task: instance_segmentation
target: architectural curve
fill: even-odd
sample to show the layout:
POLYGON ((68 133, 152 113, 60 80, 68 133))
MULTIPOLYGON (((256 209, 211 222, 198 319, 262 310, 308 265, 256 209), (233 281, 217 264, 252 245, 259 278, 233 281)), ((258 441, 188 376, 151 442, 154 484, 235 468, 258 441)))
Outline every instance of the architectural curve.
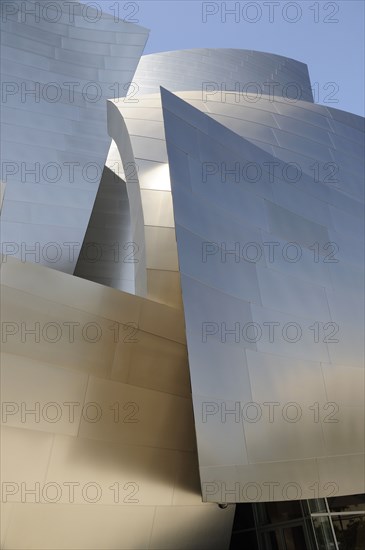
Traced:
MULTIPOLYGON (((215 96, 204 101, 199 90, 174 92, 190 104, 272 156, 268 166, 259 166, 258 170, 269 169, 271 181, 278 181, 280 174, 284 174, 286 181, 281 183, 280 195, 285 196, 285 186, 289 184, 297 188, 299 197, 294 206, 298 215, 307 211, 304 192, 308 192, 317 206, 308 213, 312 220, 321 224, 325 202, 330 202, 334 215, 339 210, 349 215, 353 213, 358 223, 357 234, 361 233, 361 206, 363 163, 361 156, 364 138, 361 128, 362 119, 352 114, 346 120, 346 113, 304 101, 293 102, 285 98, 271 98, 265 95, 258 100, 253 95, 243 96, 234 92, 226 92, 224 102, 215 96)), ((109 102, 110 135, 114 137, 118 127, 127 127, 133 156, 126 155, 121 145, 121 157, 128 163, 132 162, 137 176, 143 212, 145 240, 140 249, 145 251, 147 295, 152 299, 180 307, 180 288, 174 229, 174 217, 162 114, 160 94, 148 94, 140 97, 137 103, 109 102)), ((248 177, 255 178, 255 166, 249 167, 249 154, 246 158, 248 177)), ((142 223, 142 217, 138 214, 133 223, 142 223)), ((362 265, 360 255, 358 266, 362 265)))
POLYGON ((228 549, 233 521, 235 530, 256 511, 248 533, 249 547, 267 546, 269 529, 257 522, 269 511, 300 507, 304 516, 279 528, 299 528, 307 549, 317 547, 313 526, 317 510, 325 507, 330 521, 329 495, 352 495, 364 491, 363 324, 363 168, 364 120, 356 115, 314 104, 307 65, 281 56, 245 50, 202 49, 146 55, 133 75, 147 36, 146 29, 99 12, 98 4, 3 1, 5 89, 5 179, 7 186, 3 208, 2 319, 2 469, 2 548, 104 549, 228 549), (90 101, 78 88, 91 85, 101 93, 99 101, 90 101), (82 172, 89 163, 101 168, 93 180, 82 172), (60 99, 44 101, 43 94, 60 89, 60 99), (74 165, 72 182, 68 172, 56 170, 74 165), (96 260, 86 253, 96 244, 96 260), (137 260, 127 264, 125 253, 137 260), (312 499, 311 503, 283 502, 312 499))
POLYGON ((193 546, 198 537, 204 549, 228 547, 234 509, 222 511, 215 505, 202 503, 201 499, 183 315, 175 309, 49 268, 9 257, 4 259, 1 276, 3 336, 1 365, 2 389, 2 548, 73 549, 97 548, 104 549, 159 548, 177 546, 175 527, 184 532, 184 543, 193 546), (24 332, 29 328, 39 325, 39 336, 24 332), (19 403, 19 414, 13 408, 13 403, 19 403), (207 536, 206 530, 209 523, 214 525, 207 536), (10 327, 22 327, 17 334, 10 327))
POLYGON ((307 65, 298 61, 281 56, 251 50, 222 48, 218 49, 210 48, 195 48, 197 49, 172 51, 150 54, 143 56, 136 72, 134 80, 138 86, 139 94, 146 94, 159 92, 159 86, 175 91, 201 90, 202 94, 208 97, 219 96, 224 97, 225 92, 234 90, 244 94, 268 95, 272 97, 284 97, 297 100, 302 99, 313 103, 313 98, 307 65))
MULTIPOLYGON (((189 356, 201 476, 204 500, 230 502, 284 500, 283 488, 291 484, 297 489, 290 494, 292 499, 313 498, 313 484, 317 484, 320 497, 325 497, 331 483, 337 494, 356 494, 363 484, 364 444, 363 387, 364 380, 363 305, 359 297, 363 295, 363 263, 360 258, 363 251, 363 224, 361 198, 354 192, 345 209, 355 205, 358 217, 333 206, 331 197, 342 197, 326 183, 317 185, 327 199, 312 196, 308 176, 300 176, 300 189, 289 181, 291 177, 277 158, 233 132, 170 92, 162 89, 162 98, 172 189, 189 356), (244 167, 247 162, 261 169, 259 175, 249 176, 244 167), (274 179, 268 168, 274 164, 278 167, 280 175, 274 179), (269 495, 270 481, 278 487, 278 492, 269 495), (314 419, 312 413, 317 405, 318 413, 314 419), (331 327, 331 338, 325 331, 331 327), (244 490, 251 484, 252 492, 244 490)), ((303 145, 299 123, 290 142, 303 145)), ((318 161, 326 161, 317 142, 317 157, 313 150, 309 153, 318 161)), ((363 160, 355 154, 353 160, 358 170, 363 160)))
POLYGON ((33 0, 25 2, 10 0, 2 4, 2 78, 3 94, 2 113, 3 133, 1 177, 7 184, 2 217, 2 239, 6 253, 73 274, 102 174, 110 143, 106 128, 106 99, 126 96, 148 36, 148 29, 103 13, 97 3, 86 5, 76 2, 52 2, 33 0))

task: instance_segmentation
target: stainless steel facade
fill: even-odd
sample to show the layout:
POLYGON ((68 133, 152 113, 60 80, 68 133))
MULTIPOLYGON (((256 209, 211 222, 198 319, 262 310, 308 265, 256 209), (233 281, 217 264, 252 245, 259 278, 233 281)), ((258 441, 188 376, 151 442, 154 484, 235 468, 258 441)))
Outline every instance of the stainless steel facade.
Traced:
POLYGON ((235 49, 203 49, 198 49, 157 53, 143 56, 136 72, 135 79, 138 84, 139 92, 145 94, 159 92, 159 87, 163 86, 171 91, 187 91, 196 90, 198 85, 203 95, 209 97, 233 90, 246 93, 261 93, 273 97, 283 97, 297 100, 301 99, 314 102, 307 65, 298 61, 281 56, 255 51, 235 49))
POLYGON ((57 23, 40 22, 9 8, 3 25, 6 90, 3 177, 6 188, 3 206, 3 367, 3 516, 2 547, 7 548, 87 549, 228 548, 236 503, 296 500, 364 492, 363 247, 363 119, 352 114, 314 104, 307 67, 302 63, 276 55, 250 51, 202 49, 143 56, 133 77, 148 31, 103 15, 96 28, 83 17, 81 5, 72 25, 64 12, 57 23), (93 82, 103 89, 102 99, 93 103, 75 89, 74 102, 65 97, 63 83, 76 79, 81 86, 93 82), (34 95, 21 95, 39 81, 43 86, 55 81, 62 89, 61 101, 34 101, 34 95), (54 183, 44 166, 76 162, 75 179, 70 185, 69 171, 54 183), (124 89, 131 79, 139 85, 134 101, 108 93, 116 80, 124 89), (90 162, 104 168, 93 183, 81 171, 90 162), (42 252, 49 243, 61 245, 61 258, 56 261, 42 252), (102 256, 91 260, 86 251, 94 245, 101 246, 102 256), (71 262, 70 257, 67 243, 78 243, 71 262), (71 500, 69 484, 77 484, 71 500), (69 403, 76 404, 71 420, 69 403))
MULTIPOLYGON (((337 127, 338 112, 328 110, 327 119, 323 117, 323 108, 310 105, 310 112, 322 116, 328 124, 328 131, 322 132, 313 127, 312 141, 300 134, 301 124, 296 122, 294 134, 292 118, 287 117, 291 135, 285 129, 285 105, 280 103, 282 129, 272 128, 273 139, 286 139, 284 154, 275 146, 275 156, 233 132, 167 91, 162 93, 186 325, 203 494, 205 500, 240 501, 314 497, 314 487, 324 497, 327 489, 342 494, 357 493, 364 483, 363 346, 363 279, 362 160, 357 118, 349 114, 345 142, 342 138, 345 117, 337 127), (308 173, 308 164, 315 163, 338 167, 336 183, 314 182, 308 173), (297 174, 284 174, 295 157, 297 174), (243 168, 253 162, 257 173, 249 175, 243 168), (280 175, 275 177, 268 171, 274 164, 280 175)), ((271 110, 277 113, 275 100, 271 110)))
POLYGON ((97 192, 110 144, 106 128, 106 102, 108 98, 125 97, 147 39, 149 30, 132 23, 128 23, 101 12, 99 4, 87 6, 76 2, 71 7, 69 2, 52 3, 46 0, 11 1, 1 2, 2 49, 2 178, 7 184, 3 208, 2 243, 8 243, 5 252, 70 273, 74 271, 97 192))

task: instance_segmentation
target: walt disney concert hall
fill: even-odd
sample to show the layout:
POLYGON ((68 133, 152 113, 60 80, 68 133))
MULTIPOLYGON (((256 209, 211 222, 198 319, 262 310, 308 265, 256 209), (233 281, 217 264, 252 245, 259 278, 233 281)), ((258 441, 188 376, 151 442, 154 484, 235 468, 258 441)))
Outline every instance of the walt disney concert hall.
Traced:
POLYGON ((150 31, 79 2, 2 1, 2 222, 2 328, 1 541, 5 550, 213 550, 361 550, 365 545, 364 428, 364 257, 364 120, 357 115, 314 103, 307 64, 276 54, 234 49, 197 49, 142 55, 150 31))

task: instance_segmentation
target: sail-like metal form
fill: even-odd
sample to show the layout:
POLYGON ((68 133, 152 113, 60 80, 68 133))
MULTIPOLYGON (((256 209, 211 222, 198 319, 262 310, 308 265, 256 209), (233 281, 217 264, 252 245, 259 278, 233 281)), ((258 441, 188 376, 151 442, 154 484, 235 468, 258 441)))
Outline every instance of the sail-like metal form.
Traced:
MULTIPOLYGON (((319 495, 358 493, 364 482, 363 345, 363 190, 361 178, 363 163, 359 117, 311 105, 309 111, 318 122, 311 125, 294 118, 293 108, 276 101, 265 106, 273 124, 266 123, 266 145, 273 146, 273 154, 245 138, 245 124, 241 121, 240 136, 219 123, 164 89, 162 95, 185 316, 201 475, 204 499, 224 502, 261 501, 310 498, 319 495), (307 172, 310 163, 332 171, 332 177, 311 178, 307 172), (283 156, 274 140, 285 149, 283 156)), ((232 103, 225 114, 235 118, 237 107, 232 103)), ((294 108, 304 113, 307 106, 301 103, 294 108)))

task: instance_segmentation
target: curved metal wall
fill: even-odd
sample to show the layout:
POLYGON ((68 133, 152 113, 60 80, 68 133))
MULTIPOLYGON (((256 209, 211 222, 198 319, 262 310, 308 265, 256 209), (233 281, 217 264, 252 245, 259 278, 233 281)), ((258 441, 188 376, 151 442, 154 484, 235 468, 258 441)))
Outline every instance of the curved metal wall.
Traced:
POLYGON ((235 90, 239 93, 247 94, 252 93, 298 100, 302 99, 313 102, 313 98, 307 65, 296 60, 268 53, 239 49, 203 49, 171 51, 143 56, 137 70, 134 78, 138 91, 137 97, 142 94, 159 92, 160 85, 172 91, 201 90, 206 97, 224 96, 226 90, 235 90))
MULTIPOLYGON (((114 172, 109 167, 111 154, 110 152, 102 177, 76 267, 74 272, 75 276, 103 284, 107 286, 135 294, 135 265, 139 263, 139 249, 137 244, 132 240, 129 201, 125 182, 117 174, 119 162, 112 161, 114 172)), ((115 149, 111 147, 111 152, 115 149)))
MULTIPOLYGON (((236 93, 225 93, 225 102, 216 97, 203 101, 200 91, 176 92, 179 97, 275 157, 270 169, 275 179, 280 172, 275 163, 280 160, 295 164, 288 170, 280 190, 281 196, 285 196, 285 186, 289 183, 298 189, 298 199, 293 206, 299 214, 303 212, 319 223, 322 219, 323 201, 329 201, 334 208, 354 215, 357 220, 361 215, 361 206, 358 201, 361 196, 362 167, 360 158, 363 138, 361 130, 362 119, 344 112, 301 101, 289 102, 284 98, 273 99, 267 95, 253 102, 254 96, 244 97, 238 103, 236 93), (309 208, 301 190, 304 184, 316 203, 316 208, 309 208), (302 174, 300 178, 296 177, 296 165, 302 174)), ((143 294, 162 302, 180 307, 180 291, 169 174, 161 109, 160 94, 148 94, 140 97, 135 105, 109 102, 109 132, 120 144, 120 155, 132 180, 130 183, 134 196, 139 189, 143 218, 140 209, 132 216, 134 225, 144 223, 144 231, 140 227, 139 235, 144 232, 145 238, 139 237, 140 262, 145 254, 147 284, 143 294), (121 143, 116 134, 122 126, 128 134, 128 156, 126 150, 125 140, 121 143), (122 118, 118 121, 119 112, 122 118)), ((118 165, 118 173, 126 178, 125 172, 118 165)), ((253 166, 249 175, 256 178, 253 166)), ((352 255, 351 262, 361 261, 352 255)))
MULTIPOLYGON (((272 115, 273 126, 267 128, 283 148, 273 147, 276 155, 238 135, 215 120, 163 89, 163 105, 182 286, 203 496, 204 500, 229 502, 281 500, 356 493, 364 487, 363 319, 363 202, 360 175, 363 168, 361 118, 311 105, 310 112, 322 121, 322 127, 292 120, 293 110, 275 102, 271 107, 283 116, 272 115), (338 170, 337 182, 315 181, 303 170, 298 178, 287 163, 303 157, 324 167, 330 161, 338 170), (257 171, 250 174, 243 168, 249 165, 257 171), (284 150, 285 163, 280 160, 280 150, 284 150), (275 166, 276 176, 268 169, 275 166)), ((237 117, 234 129, 245 135, 245 126, 237 117)), ((227 109, 234 120, 237 107, 233 103, 227 109)))
MULTIPOLYGON (((105 169, 109 179, 113 171, 125 186, 117 189, 106 177, 93 207, 99 181, 86 188, 82 177, 70 188, 68 181, 35 185, 9 173, 4 205, 6 241, 17 243, 80 241, 84 241, 130 239, 138 244, 138 262, 129 269, 104 257, 101 263, 79 264, 77 273, 102 285, 8 258, 4 266, 5 320, 10 322, 4 353, 5 401, 101 403, 105 414, 102 422, 89 422, 79 414, 74 422, 26 422, 11 413, 3 430, 10 450, 5 457, 5 480, 14 483, 95 481, 109 498, 92 506, 83 502, 26 502, 18 490, 5 505, 5 547, 24 546, 58 548, 61 537, 65 548, 180 547, 227 548, 234 506, 224 510, 201 502, 197 472, 198 457, 204 501, 218 502, 285 500, 359 492, 363 486, 362 324, 362 165, 363 119, 347 113, 314 105, 306 65, 279 56, 241 50, 194 50, 156 54, 143 58, 134 79, 139 87, 136 104, 127 99, 108 103, 108 132, 113 139, 105 169), (137 403, 142 421, 120 426, 108 414, 115 403, 137 403), (138 503, 112 502, 111 483, 131 481, 139 485, 138 503), (65 331, 59 342, 46 333, 39 342, 31 332, 23 338, 22 331, 56 322, 65 331), (278 82, 273 95, 237 91, 235 83, 255 82, 263 91, 278 82), (92 344, 78 328, 90 324, 102 330, 102 337, 92 344), (75 340, 66 342, 70 323, 77 323, 75 340), (219 85, 204 96, 201 84, 208 81, 219 85), (305 101, 295 100, 293 82, 300 87, 305 101), (162 112, 160 84, 177 93, 178 97, 164 91, 162 112), (180 272, 182 281, 186 330, 181 309, 180 272), (292 261, 291 252, 301 250, 300 261, 292 261), (187 334, 191 384, 188 371, 185 330, 187 334), (117 287, 137 296, 106 288, 103 284, 117 287), (299 327, 303 331, 298 341, 292 331, 299 327), (119 199, 116 218, 109 214, 119 199), (294 161, 302 173, 295 177, 294 161), (199 453, 195 450, 194 421, 199 453), (301 417, 292 419, 300 406, 301 417)), ((51 76, 60 84, 84 69, 82 83, 90 79, 111 84, 131 77, 146 38, 146 30, 123 22, 121 35, 107 15, 97 30, 80 17, 69 27, 64 18, 49 29, 9 14, 6 55, 10 81, 47 83, 51 76), (32 75, 17 58, 19 45, 23 55, 28 48, 32 75)), ((11 130, 6 162, 96 162, 104 165, 109 140, 105 139, 105 104, 86 105, 77 93, 75 103, 35 104, 35 115, 14 94, 9 94, 6 115, 20 123, 11 130)), ((72 270, 63 260, 51 267, 72 270)))
MULTIPOLYGON (((240 120, 245 120, 244 131, 253 142, 257 139, 262 147, 266 141, 271 152, 274 145, 280 145, 269 125, 280 128, 269 113, 275 94, 280 94, 283 106, 304 103, 290 98, 288 83, 293 83, 302 90, 311 90, 307 67, 303 63, 273 55, 245 50, 223 50, 205 49, 147 55, 142 58, 134 78, 136 93, 132 101, 127 102, 115 101, 109 107, 109 133, 118 146, 122 163, 127 167, 123 172, 117 164, 116 174, 127 181, 132 223, 131 238, 138 251, 138 263, 135 267, 135 282, 138 294, 181 308, 181 293, 176 250, 172 205, 160 99, 159 94, 145 94, 151 90, 158 90, 160 84, 168 85, 171 90, 193 88, 195 92, 176 92, 192 99, 191 103, 215 117, 214 106, 218 106, 218 114, 222 114, 226 125, 239 133, 241 125, 240 120), (208 78, 215 78, 222 90, 205 94, 202 89, 202 83, 208 78), (256 83, 262 92, 257 96, 242 91, 242 86, 248 82, 256 83), (237 109, 234 117, 225 116, 232 102, 237 103, 243 110, 237 109), (233 95, 225 90, 235 89, 237 82, 241 87, 233 95), (261 125, 254 124, 260 119, 261 125), (118 118, 118 110, 123 117, 118 118), (242 108, 242 97, 245 104, 242 108), (181 74, 184 80, 181 84, 181 74)), ((120 274, 125 270, 123 264, 114 263, 112 267, 114 284, 125 290, 130 288, 129 283, 123 283, 120 274)), ((88 266, 89 277, 95 281, 103 268, 100 261, 88 266)), ((312 102, 312 94, 303 94, 312 102)))
MULTIPOLYGON (((173 212, 177 229, 180 271, 183 277, 184 301, 203 493, 205 500, 234 502, 272 499, 270 480, 279 486, 274 499, 309 498, 335 491, 341 494, 356 493, 363 484, 363 330, 362 286, 363 274, 363 118, 306 101, 289 101, 285 98, 243 96, 237 101, 237 92, 203 99, 200 89, 175 93, 208 117, 176 100, 167 119, 171 153, 167 164, 159 95, 142 95, 135 106, 118 106, 129 134, 138 173, 146 236, 152 226, 157 235, 154 243, 146 243, 147 281, 149 260, 162 271, 174 252, 174 242, 153 254, 154 247, 163 243, 162 232, 173 227, 173 212), (266 331, 280 329, 279 336, 267 333, 261 341, 251 342, 236 333, 224 336, 221 329, 236 329, 237 325, 266 331), (269 416, 257 422, 241 415, 250 403, 275 416, 275 423, 269 416), (258 262, 237 257, 236 247, 250 244, 261 252, 258 262), (298 408, 303 417, 300 422, 292 422, 285 414, 298 408), (295 343, 291 333, 283 335, 283 327, 304 332, 295 343), (202 342, 202 329, 216 331, 209 342, 202 342), (170 189, 167 165, 173 181, 174 209, 169 201, 170 189), (301 254, 299 262, 284 254, 291 248, 301 254), (209 246, 207 257, 203 262, 203 246, 209 246), (346 467, 345 455, 351 465, 350 472, 346 467)), ((164 289, 155 300, 167 301, 164 289)), ((116 105, 110 108, 114 122, 116 105)))
POLYGON ((110 142, 106 127, 106 99, 125 96, 149 34, 146 29, 102 13, 98 4, 87 6, 76 2, 71 9, 68 2, 55 3, 31 0, 24 2, 10 0, 2 4, 2 124, 2 179, 7 182, 2 218, 3 251, 27 261, 34 261, 72 274, 76 264, 100 181, 110 142))
POLYGON ((201 499, 183 315, 175 309, 42 266, 8 258, 3 265, 1 278, 3 331, 1 365, 2 401, 1 453, 2 503, 1 548, 67 549, 138 550, 142 548, 192 548, 217 549, 228 548, 235 507, 223 511, 215 505, 202 503, 201 499))
POLYGON ((114 102, 108 102, 108 126, 110 135, 117 144, 123 168, 121 175, 126 181, 129 200, 134 239, 137 244, 139 252, 136 279, 140 294, 165 304, 181 308, 181 293, 179 276, 171 194, 160 99, 159 95, 154 94, 151 96, 141 97, 136 105, 124 106, 114 102))

